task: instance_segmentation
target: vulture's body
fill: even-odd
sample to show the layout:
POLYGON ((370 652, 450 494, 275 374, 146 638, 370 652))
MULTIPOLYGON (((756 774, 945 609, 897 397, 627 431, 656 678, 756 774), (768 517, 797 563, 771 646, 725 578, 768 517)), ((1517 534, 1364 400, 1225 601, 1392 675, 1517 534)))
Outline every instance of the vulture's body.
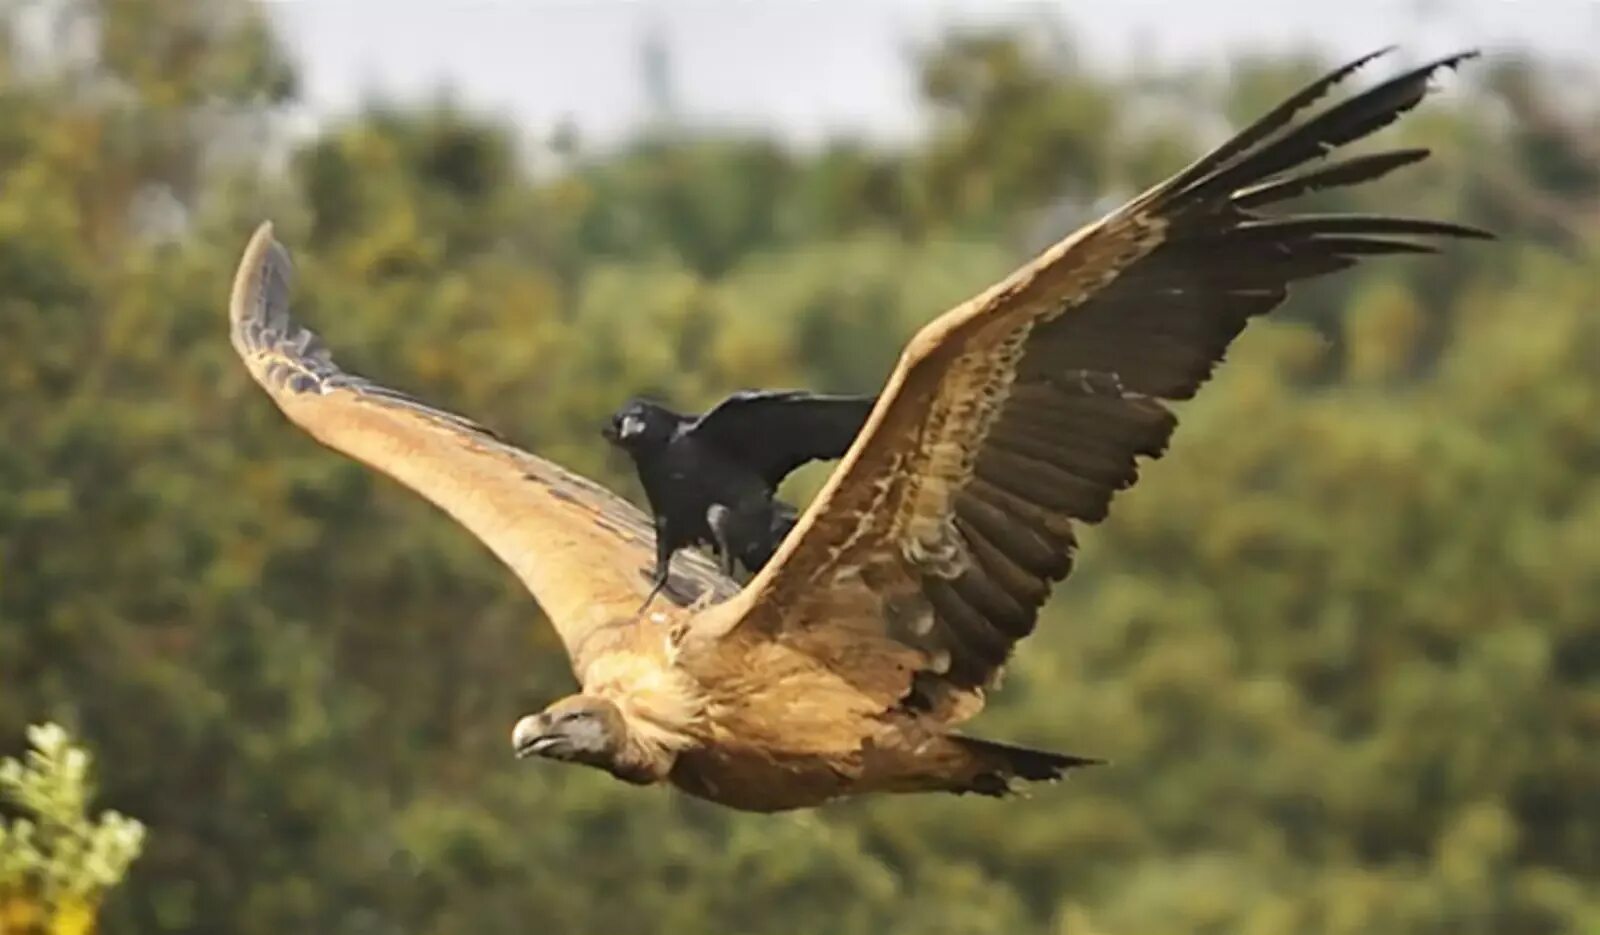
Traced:
POLYGON ((1306 110, 1365 59, 1319 80, 1182 172, 1051 248, 1003 281, 930 323, 910 342, 855 443, 769 564, 741 590, 698 553, 679 556, 657 610, 637 613, 650 587, 655 545, 649 518, 605 489, 506 443, 465 419, 340 370, 313 335, 288 316, 289 260, 264 224, 245 251, 231 302, 234 344, 250 371, 288 417, 324 443, 389 474, 437 504, 474 533, 517 574, 537 599, 565 645, 582 691, 518 722, 513 735, 517 753, 593 765, 634 783, 670 782, 692 794, 744 810, 795 809, 862 792, 942 790, 1003 795, 1016 779, 1048 779, 1085 760, 965 739, 951 730, 977 712, 1016 641, 1030 633, 1051 587, 1070 572, 1077 528, 1103 519, 1113 494, 1135 482, 1138 458, 1162 454, 1175 423, 1167 402, 1191 397, 1250 318, 1280 305, 1291 282, 1343 269, 1370 255, 1428 252, 1427 239, 1484 235, 1446 223, 1368 215, 1269 215, 1257 212, 1309 191, 1364 182, 1423 158, 1424 150, 1402 150, 1333 158, 1335 150, 1388 124, 1423 98, 1429 76, 1462 55, 1415 69, 1308 116, 1306 110))

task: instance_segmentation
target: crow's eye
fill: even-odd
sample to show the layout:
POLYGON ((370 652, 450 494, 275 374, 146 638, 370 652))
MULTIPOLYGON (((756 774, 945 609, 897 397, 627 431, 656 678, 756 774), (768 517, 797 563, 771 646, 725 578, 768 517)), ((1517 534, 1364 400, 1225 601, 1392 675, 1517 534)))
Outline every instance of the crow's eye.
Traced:
POLYGON ((644 424, 642 419, 634 415, 627 415, 621 421, 619 431, 619 435, 624 438, 633 436, 641 433, 644 429, 644 424))

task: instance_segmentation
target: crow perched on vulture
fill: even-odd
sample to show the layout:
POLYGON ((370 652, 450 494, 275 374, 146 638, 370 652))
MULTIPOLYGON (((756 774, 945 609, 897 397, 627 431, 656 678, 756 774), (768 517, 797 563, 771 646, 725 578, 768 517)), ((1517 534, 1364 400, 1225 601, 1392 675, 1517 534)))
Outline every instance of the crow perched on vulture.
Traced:
POLYGON ((1418 148, 1340 155, 1341 148, 1386 126, 1423 99, 1430 76, 1471 56, 1469 52, 1430 62, 1325 107, 1313 105, 1372 55, 1319 79, 1198 160, 925 326, 906 347, 860 434, 772 560, 742 589, 702 555, 686 551, 673 565, 666 606, 641 615, 654 552, 651 520, 621 498, 448 412, 341 370, 315 336, 289 317, 289 256, 263 223, 245 250, 231 298, 232 342, 249 371, 289 419, 323 443, 394 477, 454 516, 512 569, 535 596, 568 652, 581 691, 517 722, 511 736, 516 754, 586 764, 636 784, 663 783, 730 807, 761 811, 799 808, 862 793, 937 791, 1005 795, 1020 780, 1049 780, 1091 760, 976 740, 953 730, 977 712, 1017 641, 1030 634, 1051 587, 1070 573, 1078 532, 1104 518, 1115 493, 1134 484, 1140 459, 1160 456, 1176 424, 1170 403, 1193 396, 1249 319, 1281 305, 1291 283, 1345 269, 1370 256, 1429 253, 1433 239, 1488 236, 1456 224, 1375 214, 1266 213, 1299 195, 1374 180, 1427 155, 1418 148))
POLYGON ((876 399, 869 396, 829 396, 792 391, 747 391, 735 393, 699 417, 681 414, 648 400, 633 399, 615 413, 601 434, 632 458, 654 515, 656 564, 647 605, 666 583, 672 555, 683 547, 698 543, 715 545, 725 575, 732 575, 735 558, 752 574, 763 567, 799 517, 790 505, 774 499, 778 486, 789 473, 809 461, 841 458, 864 424, 876 399))

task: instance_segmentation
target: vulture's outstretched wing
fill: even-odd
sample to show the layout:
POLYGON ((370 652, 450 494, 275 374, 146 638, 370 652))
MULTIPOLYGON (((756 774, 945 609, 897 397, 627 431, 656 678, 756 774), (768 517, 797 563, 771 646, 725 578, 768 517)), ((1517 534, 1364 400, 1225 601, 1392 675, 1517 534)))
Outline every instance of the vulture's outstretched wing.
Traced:
MULTIPOLYGON (((253 377, 291 420, 324 444, 388 474, 442 508, 488 546, 527 586, 554 624, 573 659, 579 658, 586 634, 595 628, 633 617, 650 587, 649 573, 654 561, 652 525, 643 513, 599 485, 505 443, 475 423, 339 369, 319 339, 289 317, 291 267, 287 251, 273 239, 271 223, 263 223, 248 244, 235 279, 230 308, 232 343, 253 377)), ((685 554, 676 562, 668 593, 682 607, 709 591, 716 598, 730 596, 738 587, 699 554, 685 554)))
POLYGON ((1369 181, 1427 154, 1413 149, 1328 160, 1331 152, 1388 124, 1423 99, 1430 75, 1473 54, 1433 61, 1307 117, 1305 109, 1373 55, 1339 69, 1309 86, 1209 154, 1104 219, 1069 236, 1003 281, 929 324, 908 344, 865 428, 777 555, 738 597, 707 614, 697 631, 714 659, 718 647, 771 639, 810 654, 885 707, 909 703, 951 720, 973 713, 1016 642, 1033 630, 1041 603, 1071 568, 1076 526, 1103 520, 1113 495, 1136 481, 1138 458, 1160 456, 1176 423, 1166 401, 1192 397, 1249 319, 1281 304, 1291 282, 1344 269, 1369 256, 1431 252, 1431 237, 1487 237, 1482 231, 1440 222, 1374 215, 1260 215, 1255 210, 1309 191, 1369 181))
POLYGON ((764 478, 775 489, 790 472, 811 460, 829 460, 841 457, 861 430, 875 403, 875 397, 821 395, 799 390, 742 391, 728 397, 693 423, 687 431, 697 440, 715 447, 764 478))

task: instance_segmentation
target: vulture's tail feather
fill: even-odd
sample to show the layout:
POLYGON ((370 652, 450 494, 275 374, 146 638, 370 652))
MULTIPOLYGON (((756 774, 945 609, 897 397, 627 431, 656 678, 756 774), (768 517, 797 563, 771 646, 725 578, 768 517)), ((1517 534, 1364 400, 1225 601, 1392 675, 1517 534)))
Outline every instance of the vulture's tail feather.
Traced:
POLYGON ((949 787, 949 791, 960 794, 969 793, 998 797, 1015 793, 1014 781, 1057 781, 1069 770, 1081 767, 1105 764, 1104 760, 1045 751, 957 735, 948 735, 970 759, 973 769, 949 787))

